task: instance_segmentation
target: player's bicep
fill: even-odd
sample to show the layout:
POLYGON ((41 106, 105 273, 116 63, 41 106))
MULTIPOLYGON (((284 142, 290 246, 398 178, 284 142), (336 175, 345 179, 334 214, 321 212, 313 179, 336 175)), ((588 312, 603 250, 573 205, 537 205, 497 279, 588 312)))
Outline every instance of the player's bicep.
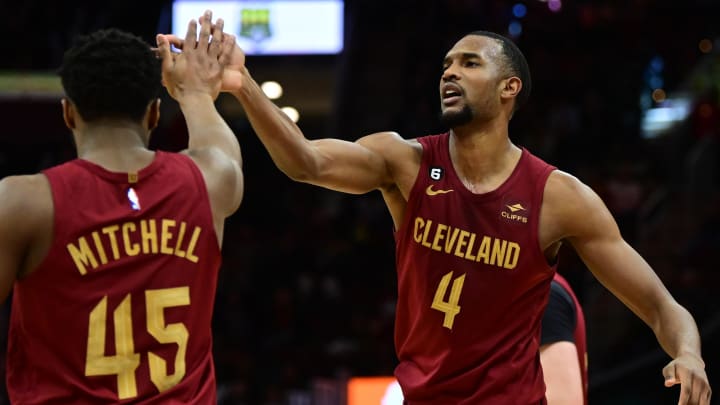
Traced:
POLYGON ((672 299, 665 287, 646 261, 631 247, 623 239, 612 241, 608 240, 586 241, 577 244, 577 250, 580 256, 598 280, 602 284, 644 321, 649 325, 653 326, 660 312, 661 304, 668 302, 672 299))
POLYGON ((650 266, 623 238, 613 217, 601 199, 587 186, 581 184, 575 196, 578 205, 576 210, 570 210, 567 220, 570 228, 568 239, 578 254, 597 279, 645 322, 652 325, 659 311, 658 305, 670 298, 669 293, 650 266))
POLYGON ((369 139, 364 138, 355 143, 336 139, 322 139, 311 141, 311 146, 315 149, 316 163, 316 169, 312 175, 298 180, 338 191, 355 194, 362 194, 383 187, 392 182, 385 155, 381 145, 382 141, 378 139, 369 139))
POLYGON ((201 171, 209 197, 214 217, 221 220, 233 214, 241 203, 244 192, 244 177, 240 161, 231 158, 217 147, 199 149, 182 151, 191 157, 201 171))

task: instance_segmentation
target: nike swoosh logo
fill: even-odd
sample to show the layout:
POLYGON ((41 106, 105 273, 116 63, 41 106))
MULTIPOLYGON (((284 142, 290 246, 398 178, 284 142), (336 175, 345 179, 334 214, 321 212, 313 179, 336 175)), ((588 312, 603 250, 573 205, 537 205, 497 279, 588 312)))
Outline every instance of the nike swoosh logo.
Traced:
POLYGON ((430 196, 435 196, 441 194, 445 194, 455 191, 452 189, 446 190, 438 189, 440 190, 435 190, 434 191, 433 186, 431 183, 426 189, 426 194, 430 196))

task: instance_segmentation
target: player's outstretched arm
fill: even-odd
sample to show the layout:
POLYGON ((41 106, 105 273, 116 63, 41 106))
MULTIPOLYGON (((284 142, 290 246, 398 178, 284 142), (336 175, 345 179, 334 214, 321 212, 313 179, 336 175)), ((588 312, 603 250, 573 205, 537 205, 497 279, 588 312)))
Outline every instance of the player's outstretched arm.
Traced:
MULTIPOLYGON (((245 66, 245 54, 239 46, 235 45, 223 72, 222 83, 222 91, 229 92, 237 98, 243 107, 255 131, 279 169, 294 180, 322 186, 334 190, 358 194, 393 185, 391 171, 388 167, 387 161, 397 155, 411 152, 411 148, 399 135, 389 132, 369 135, 355 142, 333 139, 308 140, 294 122, 287 117, 271 100, 266 97, 245 66)), ((188 46, 185 40, 173 35, 163 35, 171 44, 184 52, 188 46)))
POLYGON ((247 69, 242 68, 242 87, 231 92, 241 103, 255 131, 279 169, 294 180, 305 182, 344 192, 360 194, 389 185, 392 181, 386 159, 387 153, 394 149, 407 147, 404 141, 396 134, 382 133, 371 135, 356 142, 333 139, 308 140, 295 123, 291 120, 270 100, 266 97, 247 69))
POLYGON ((569 241, 596 278, 647 324, 652 328, 661 346, 673 359, 663 370, 666 386, 681 384, 680 405, 709 405, 711 392, 702 357, 700 339, 696 324, 691 314, 674 299, 648 264, 622 237, 614 219, 605 205, 595 192, 572 176, 556 171, 550 176, 545 191, 544 218, 553 218, 551 222, 563 239, 569 241))
POLYGON ((242 163, 240 148, 237 138, 218 112, 214 104, 221 88, 223 69, 230 61, 230 56, 235 47, 234 37, 223 33, 223 21, 218 19, 213 32, 212 13, 208 10, 200 19, 200 31, 198 36, 196 21, 190 21, 184 42, 185 46, 181 54, 172 54, 170 50, 171 38, 164 35, 157 35, 158 53, 162 59, 163 83, 172 97, 178 101, 188 126, 189 137, 187 153, 194 159, 203 173, 213 207, 216 225, 236 210, 242 197, 243 187, 242 163))

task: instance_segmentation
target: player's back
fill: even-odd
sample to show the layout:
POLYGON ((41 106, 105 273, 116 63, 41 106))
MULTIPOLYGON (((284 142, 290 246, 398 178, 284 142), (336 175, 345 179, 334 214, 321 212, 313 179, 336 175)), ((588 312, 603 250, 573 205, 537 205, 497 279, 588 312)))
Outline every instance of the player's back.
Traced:
POLYGON ((79 404, 116 402, 129 403, 175 403, 216 404, 211 328, 211 321, 220 255, 208 195, 201 172, 189 157, 179 154, 157 152, 152 163, 137 173, 113 173, 85 160, 75 160, 45 171, 53 197, 53 241, 46 257, 32 273, 15 283, 9 339, 7 380, 11 402, 18 404, 79 404))

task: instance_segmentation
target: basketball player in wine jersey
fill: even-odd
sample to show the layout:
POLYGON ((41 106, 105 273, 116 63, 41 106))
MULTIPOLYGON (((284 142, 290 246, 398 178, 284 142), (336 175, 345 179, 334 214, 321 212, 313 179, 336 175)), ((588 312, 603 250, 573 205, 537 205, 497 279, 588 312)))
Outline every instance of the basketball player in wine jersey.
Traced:
MULTIPOLYGON (((211 14, 205 14, 198 41, 195 21, 190 22, 186 41, 193 45, 180 57, 163 59, 162 80, 185 114, 189 132, 189 148, 182 153, 153 152, 147 148, 150 133, 158 124, 162 66, 150 46, 131 34, 113 29, 99 31, 80 38, 66 53, 60 74, 66 95, 62 102, 64 119, 76 142, 78 159, 33 175, 4 178, 0 183, 0 293, 5 298, 14 284, 7 365, 7 385, 12 404, 217 404, 212 350, 211 321, 218 272, 224 219, 237 209, 244 189, 238 141, 213 106, 220 87, 223 66, 234 47, 233 36, 223 41, 222 20, 218 22, 210 47, 211 14)), ((169 56, 169 43, 160 41, 161 55, 169 56)))
MULTIPOLYGON (((545 403, 545 387, 538 353, 540 325, 561 244, 573 246, 595 277, 651 327, 663 349, 673 358, 663 370, 666 386, 680 384, 679 404, 709 404, 711 392, 702 360, 699 335, 693 316, 677 303, 644 259, 623 240, 614 219, 596 193, 573 176, 556 169, 510 141, 508 126, 512 115, 529 96, 530 76, 524 56, 511 40, 491 32, 476 31, 460 39, 445 56, 439 86, 442 117, 450 132, 407 140, 392 132, 375 133, 351 142, 335 139, 308 140, 294 123, 265 96, 243 64, 244 56, 238 47, 224 73, 223 87, 240 101, 254 129, 278 167, 292 179, 355 195, 380 189, 395 225, 398 296, 394 343, 400 363, 395 372, 409 405, 442 404, 480 405, 545 403)), ((178 46, 184 46, 178 38, 170 38, 178 46)))

